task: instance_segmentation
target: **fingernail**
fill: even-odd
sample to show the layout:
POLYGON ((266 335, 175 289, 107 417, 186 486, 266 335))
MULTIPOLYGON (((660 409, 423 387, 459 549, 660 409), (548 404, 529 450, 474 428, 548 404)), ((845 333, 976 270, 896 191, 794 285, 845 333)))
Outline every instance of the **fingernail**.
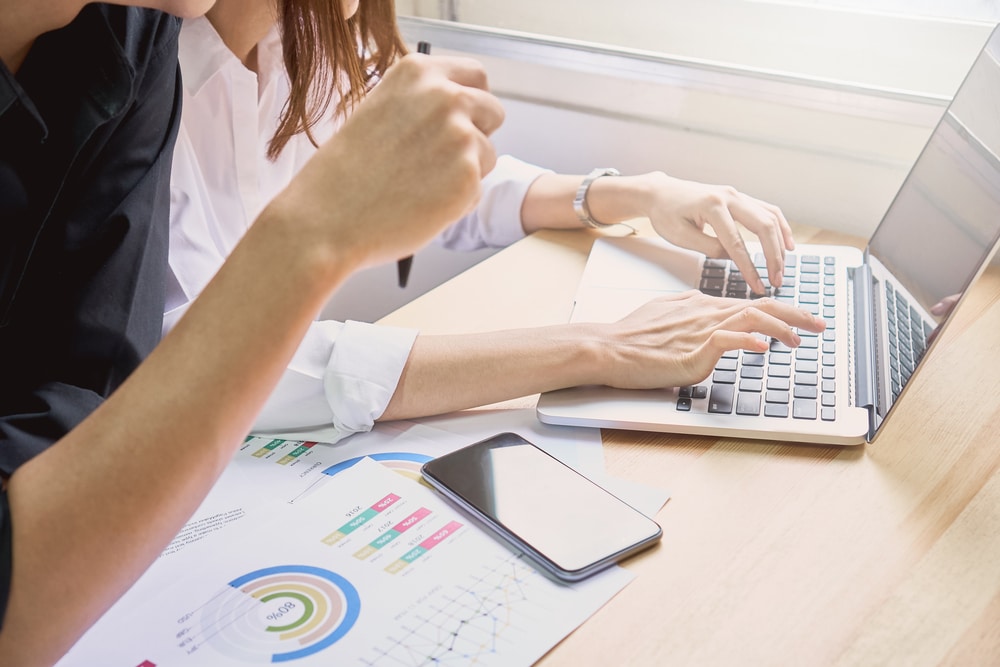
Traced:
POLYGON ((795 346, 799 346, 801 343, 801 338, 799 334, 794 331, 792 332, 793 336, 793 342, 795 346))

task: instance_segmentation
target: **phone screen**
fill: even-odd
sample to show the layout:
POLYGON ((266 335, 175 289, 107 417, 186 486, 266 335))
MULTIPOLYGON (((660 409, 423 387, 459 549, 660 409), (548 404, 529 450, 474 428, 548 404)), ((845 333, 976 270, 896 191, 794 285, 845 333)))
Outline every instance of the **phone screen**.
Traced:
POLYGON ((560 461, 516 434, 504 433, 437 458, 424 464, 422 471, 431 484, 481 518, 510 541, 541 561, 541 565, 560 578, 575 580, 588 575, 654 543, 663 534, 657 523, 560 461))

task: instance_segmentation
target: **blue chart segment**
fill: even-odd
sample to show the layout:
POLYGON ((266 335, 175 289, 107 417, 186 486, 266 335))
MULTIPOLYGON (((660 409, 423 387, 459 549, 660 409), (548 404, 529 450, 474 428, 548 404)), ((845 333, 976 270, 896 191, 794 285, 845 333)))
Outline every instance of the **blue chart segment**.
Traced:
POLYGON ((461 584, 434 591, 418 608, 399 618, 392 634, 383 638, 360 662, 366 666, 384 665, 397 667, 427 665, 492 665, 502 661, 504 650, 518 644, 523 636, 530 636, 532 628, 544 623, 551 612, 532 600, 531 590, 535 580, 541 577, 535 569, 525 563, 520 555, 510 554, 485 564, 461 584))
MULTIPOLYGON (((420 466, 433 457, 423 454, 408 452, 385 452, 368 454, 367 457, 377 461, 383 465, 409 478, 416 480, 421 480, 420 466)), ((323 471, 325 475, 333 476, 354 465, 365 457, 355 457, 333 465, 323 471)))
POLYGON ((227 656, 250 663, 276 663, 293 661, 313 655, 331 646, 347 634, 358 618, 360 611, 360 598, 354 586, 340 575, 325 569, 301 565, 284 565, 254 571, 235 579, 202 608, 200 614, 200 632, 184 638, 181 645, 190 653, 207 644, 227 656))

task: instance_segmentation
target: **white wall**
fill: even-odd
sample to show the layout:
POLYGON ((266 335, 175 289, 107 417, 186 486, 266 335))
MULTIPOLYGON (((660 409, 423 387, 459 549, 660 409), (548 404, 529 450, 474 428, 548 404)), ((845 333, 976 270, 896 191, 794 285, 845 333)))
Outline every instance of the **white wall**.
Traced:
MULTIPOLYGON (((870 235, 947 103, 947 97, 904 94, 645 56, 514 35, 494 35, 466 27, 403 18, 400 23, 408 43, 429 38, 437 53, 471 55, 486 65, 492 88, 504 103, 508 118, 494 137, 497 149, 564 173, 585 173, 595 166, 614 166, 629 174, 659 169, 683 178, 730 185, 779 205, 791 220, 863 236, 870 235)), ((352 278, 324 310, 325 318, 374 320, 492 253, 485 251, 468 255, 431 247, 415 256, 410 288, 398 289, 394 265, 374 268, 352 278)))
POLYGON ((677 57, 877 87, 941 95, 952 95, 964 71, 984 42, 999 13, 995 0, 954 0, 933 3, 910 0, 863 0, 822 2, 811 0, 545 0, 408 0, 399 6, 399 14, 431 18, 455 17, 463 23, 616 46, 677 57))

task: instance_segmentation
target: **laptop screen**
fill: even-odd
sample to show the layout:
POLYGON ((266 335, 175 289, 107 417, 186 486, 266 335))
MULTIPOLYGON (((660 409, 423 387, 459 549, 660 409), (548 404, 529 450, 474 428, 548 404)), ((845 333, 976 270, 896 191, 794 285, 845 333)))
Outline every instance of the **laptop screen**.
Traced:
MULTIPOLYGON (((904 319, 909 304, 914 339, 922 318, 923 346, 916 339, 915 362, 989 258, 1000 235, 1000 52, 1000 32, 994 31, 927 143, 869 243, 867 253, 880 289, 876 289, 876 304, 889 311, 890 319, 904 319)), ((888 404, 910 377, 904 370, 888 404)), ((892 379, 884 383, 892 390, 892 379)))

